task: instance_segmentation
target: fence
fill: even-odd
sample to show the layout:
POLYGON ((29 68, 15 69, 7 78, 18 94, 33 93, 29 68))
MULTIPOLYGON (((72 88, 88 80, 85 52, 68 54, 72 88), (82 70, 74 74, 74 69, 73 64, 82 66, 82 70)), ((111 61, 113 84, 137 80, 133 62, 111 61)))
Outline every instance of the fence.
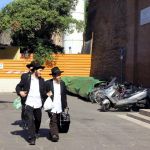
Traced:
MULTIPOLYGON (((62 70, 65 72, 61 75, 64 76, 83 76, 87 77, 90 76, 91 60, 91 55, 83 54, 59 54, 54 56, 55 60, 52 62, 45 65, 47 67, 43 70, 42 75, 45 79, 50 78, 50 76, 49 74, 52 67, 57 66, 62 70)), ((23 73, 28 71, 25 65, 31 62, 31 59, 22 59, 18 60, 4 59, 0 59, 0 79, 17 79, 21 77, 19 76, 23 73)))

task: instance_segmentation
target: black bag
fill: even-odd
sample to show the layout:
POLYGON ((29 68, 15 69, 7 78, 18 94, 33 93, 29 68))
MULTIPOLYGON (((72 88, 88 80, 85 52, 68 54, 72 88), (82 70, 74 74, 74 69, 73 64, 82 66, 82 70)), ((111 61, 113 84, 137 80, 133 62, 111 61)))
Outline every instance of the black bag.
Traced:
POLYGON ((59 132, 62 133, 67 133, 69 129, 70 123, 70 114, 68 113, 69 109, 69 107, 66 112, 62 112, 60 115, 60 119, 59 132))

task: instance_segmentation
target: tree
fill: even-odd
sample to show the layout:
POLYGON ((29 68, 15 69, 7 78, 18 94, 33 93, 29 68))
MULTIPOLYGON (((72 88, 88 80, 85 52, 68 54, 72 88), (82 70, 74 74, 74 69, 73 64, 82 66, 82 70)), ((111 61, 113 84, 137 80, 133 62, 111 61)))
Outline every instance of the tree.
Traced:
POLYGON ((79 29, 82 25, 82 22, 76 21, 78 20, 73 19, 70 12, 74 9, 76 5, 78 0, 14 0, 13 2, 9 4, 4 8, 0 11, 0 32, 10 29, 12 34, 11 34, 13 41, 12 45, 20 46, 22 48, 27 48, 31 50, 34 50, 35 56, 35 58, 40 60, 42 64, 45 60, 47 60, 51 59, 50 53, 57 52, 63 52, 63 48, 60 47, 55 45, 51 39, 53 33, 62 33, 69 29, 70 25, 71 24, 75 24, 79 29))

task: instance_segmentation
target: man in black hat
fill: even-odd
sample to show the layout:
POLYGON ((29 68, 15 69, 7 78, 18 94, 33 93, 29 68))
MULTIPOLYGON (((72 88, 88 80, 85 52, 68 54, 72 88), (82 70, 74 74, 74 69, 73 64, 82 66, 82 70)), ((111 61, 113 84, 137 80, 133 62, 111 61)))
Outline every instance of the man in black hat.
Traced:
MULTIPOLYGON (((27 125, 25 113, 24 114, 25 110, 25 100, 22 96, 21 98, 22 109, 21 112, 21 120, 22 120, 21 125, 25 130, 27 126, 27 125)), ((30 78, 32 72, 31 69, 32 71, 34 64, 35 66, 36 61, 30 61, 32 62, 26 65, 26 67, 30 70, 26 73, 23 73, 21 76, 21 80, 23 80, 27 78, 30 78)))
POLYGON ((47 80, 45 84, 46 84, 46 91, 48 96, 50 96, 53 102, 53 106, 54 106, 51 111, 48 111, 48 115, 50 119, 50 125, 49 123, 50 129, 50 137, 53 142, 57 142, 59 139, 59 121, 60 113, 64 111, 67 107, 67 103, 66 88, 65 84, 61 79, 61 73, 64 71, 62 71, 57 67, 55 67, 51 69, 51 74, 53 78, 49 80, 47 80))
POLYGON ((30 75, 32 71, 31 70, 32 70, 34 65, 39 62, 36 61, 34 60, 32 61, 30 61, 32 62, 26 65, 26 66, 29 70, 27 73, 23 73, 21 76, 21 79, 28 75, 30 75))
POLYGON ((16 86, 16 91, 19 96, 24 100, 25 104, 25 113, 28 119, 28 129, 29 137, 28 137, 30 145, 35 145, 36 136, 38 135, 39 130, 41 122, 41 115, 42 117, 41 109, 43 102, 46 96, 44 79, 41 77, 41 73, 44 68, 44 67, 37 63, 36 62, 33 66, 33 67, 31 70, 31 75, 29 76, 25 76, 21 79, 20 83, 16 86))

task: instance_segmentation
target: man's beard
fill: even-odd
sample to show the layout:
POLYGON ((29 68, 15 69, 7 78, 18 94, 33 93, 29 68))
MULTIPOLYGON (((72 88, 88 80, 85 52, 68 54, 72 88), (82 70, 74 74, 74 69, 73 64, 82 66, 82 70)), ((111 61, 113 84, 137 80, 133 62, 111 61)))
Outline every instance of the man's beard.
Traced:
POLYGON ((54 78, 56 79, 54 80, 58 83, 60 83, 60 81, 61 79, 54 78))
POLYGON ((36 72, 35 71, 35 75, 37 78, 41 76, 41 74, 40 74, 36 72))

